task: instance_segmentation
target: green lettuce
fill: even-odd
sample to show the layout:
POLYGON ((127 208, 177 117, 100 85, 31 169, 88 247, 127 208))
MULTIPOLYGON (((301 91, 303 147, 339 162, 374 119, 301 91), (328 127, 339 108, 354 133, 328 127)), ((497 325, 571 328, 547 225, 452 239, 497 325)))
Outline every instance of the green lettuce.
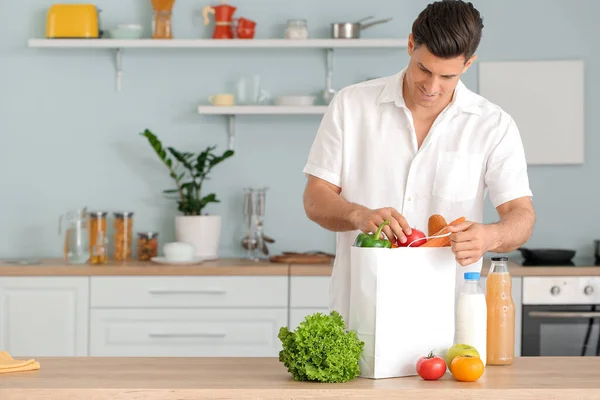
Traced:
POLYGON ((357 338, 356 332, 346 330, 342 316, 337 311, 333 311, 328 315, 318 312, 307 316, 292 333, 287 327, 281 327, 278 336, 281 341, 283 349, 279 353, 279 361, 283 363, 296 381, 313 381, 335 383, 347 382, 360 374, 359 362, 365 343, 357 338))

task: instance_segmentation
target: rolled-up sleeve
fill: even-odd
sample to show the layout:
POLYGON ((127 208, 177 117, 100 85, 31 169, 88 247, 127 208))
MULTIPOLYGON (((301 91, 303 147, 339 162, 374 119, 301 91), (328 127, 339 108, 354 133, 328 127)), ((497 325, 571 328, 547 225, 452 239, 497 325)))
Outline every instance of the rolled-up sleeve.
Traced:
POLYGON ((342 150, 343 128, 343 121, 340 92, 333 99, 324 115, 311 148, 306 165, 303 170, 305 175, 309 174, 327 181, 339 187, 341 186, 343 148, 342 150))
POLYGON ((485 181, 492 204, 496 207, 509 201, 522 197, 532 197, 533 195, 530 188, 527 167, 526 157, 520 134, 515 122, 511 117, 505 115, 504 119, 506 122, 500 124, 500 130, 503 132, 499 140, 492 150, 487 161, 487 166, 485 174, 485 181))

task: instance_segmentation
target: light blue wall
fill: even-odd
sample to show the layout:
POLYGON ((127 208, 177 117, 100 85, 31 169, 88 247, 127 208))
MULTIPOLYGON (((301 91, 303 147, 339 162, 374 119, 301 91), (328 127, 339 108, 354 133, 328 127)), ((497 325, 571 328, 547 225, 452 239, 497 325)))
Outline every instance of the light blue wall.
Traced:
MULTIPOLYGON (((0 216, 1 227, 0 256, 60 256, 62 242, 56 231, 59 213, 84 204, 91 208, 111 210, 125 209, 135 211, 135 230, 160 230, 162 241, 174 239, 175 204, 161 197, 161 190, 171 186, 170 178, 139 134, 145 127, 154 130, 165 143, 180 149, 196 151, 215 143, 221 152, 226 146, 225 119, 196 115, 195 108, 211 94, 230 90, 229 84, 242 72, 260 73, 266 89, 274 95, 320 91, 324 85, 324 53, 320 50, 126 50, 122 93, 115 92, 113 53, 107 50, 58 50, 26 48, 27 38, 43 36, 45 12, 51 1, 22 0, 5 7, 0 15, 0 130, 2 137, 0 216)), ((484 36, 479 52, 480 60, 583 59, 586 63, 586 163, 582 166, 529 168, 538 220, 530 246, 568 246, 591 254, 591 241, 600 236, 595 173, 600 172, 600 162, 597 158, 600 101, 594 94, 600 90, 600 53, 598 48, 600 4, 595 1, 506 0, 502 1, 480 0, 474 2, 484 16, 484 36)), ((217 193, 223 203, 210 206, 209 212, 222 214, 224 221, 222 256, 240 256, 242 186, 268 185, 266 232, 277 239, 272 252, 317 250, 334 251, 334 236, 306 220, 302 205, 304 178, 301 172, 319 122, 319 116, 266 117, 239 117, 235 158, 219 166, 206 188, 217 193)), ((365 16, 394 17, 394 22, 363 31, 363 37, 406 37, 415 17, 428 1, 388 0, 355 1, 331 0, 258 0, 231 2, 239 7, 236 15, 257 20, 259 27, 257 37, 280 37, 288 18, 307 18, 312 36, 326 36, 328 24, 334 20, 357 20, 365 16)), ((365 50, 336 50, 334 84, 338 88, 361 80, 396 73, 407 61, 406 50, 365 50)), ((119 23, 142 23, 150 33, 150 0, 103 0, 96 3, 101 9, 104 29, 119 23)), ((207 37, 209 33, 201 24, 196 12, 205 5, 219 2, 176 0, 173 29, 177 38, 207 37)), ((463 78, 468 87, 476 90, 476 67, 463 78)), ((494 220, 494 210, 487 204, 486 220, 494 220)), ((560 77, 548 85, 560 84, 560 77)))

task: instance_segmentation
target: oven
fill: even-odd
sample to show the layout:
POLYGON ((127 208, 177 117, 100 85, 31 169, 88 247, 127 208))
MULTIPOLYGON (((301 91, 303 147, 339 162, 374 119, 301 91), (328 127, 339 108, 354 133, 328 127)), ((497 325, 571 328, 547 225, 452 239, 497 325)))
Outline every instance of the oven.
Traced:
POLYGON ((584 277, 580 276, 558 277, 523 277, 522 296, 522 319, 521 356, 600 356, 600 277, 584 277))

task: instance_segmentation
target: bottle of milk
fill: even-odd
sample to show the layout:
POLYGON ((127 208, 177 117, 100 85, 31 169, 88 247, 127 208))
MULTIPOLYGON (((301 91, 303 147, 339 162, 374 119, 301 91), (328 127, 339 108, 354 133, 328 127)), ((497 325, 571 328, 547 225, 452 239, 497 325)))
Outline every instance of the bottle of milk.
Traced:
POLYGON ((457 304, 455 334, 455 344, 466 344, 472 346, 477 350, 485 367, 486 364, 486 357, 487 353, 486 349, 487 337, 486 333, 487 325, 487 306, 485 296, 480 284, 480 273, 474 272, 466 272, 464 275, 464 283, 460 292, 457 304))

